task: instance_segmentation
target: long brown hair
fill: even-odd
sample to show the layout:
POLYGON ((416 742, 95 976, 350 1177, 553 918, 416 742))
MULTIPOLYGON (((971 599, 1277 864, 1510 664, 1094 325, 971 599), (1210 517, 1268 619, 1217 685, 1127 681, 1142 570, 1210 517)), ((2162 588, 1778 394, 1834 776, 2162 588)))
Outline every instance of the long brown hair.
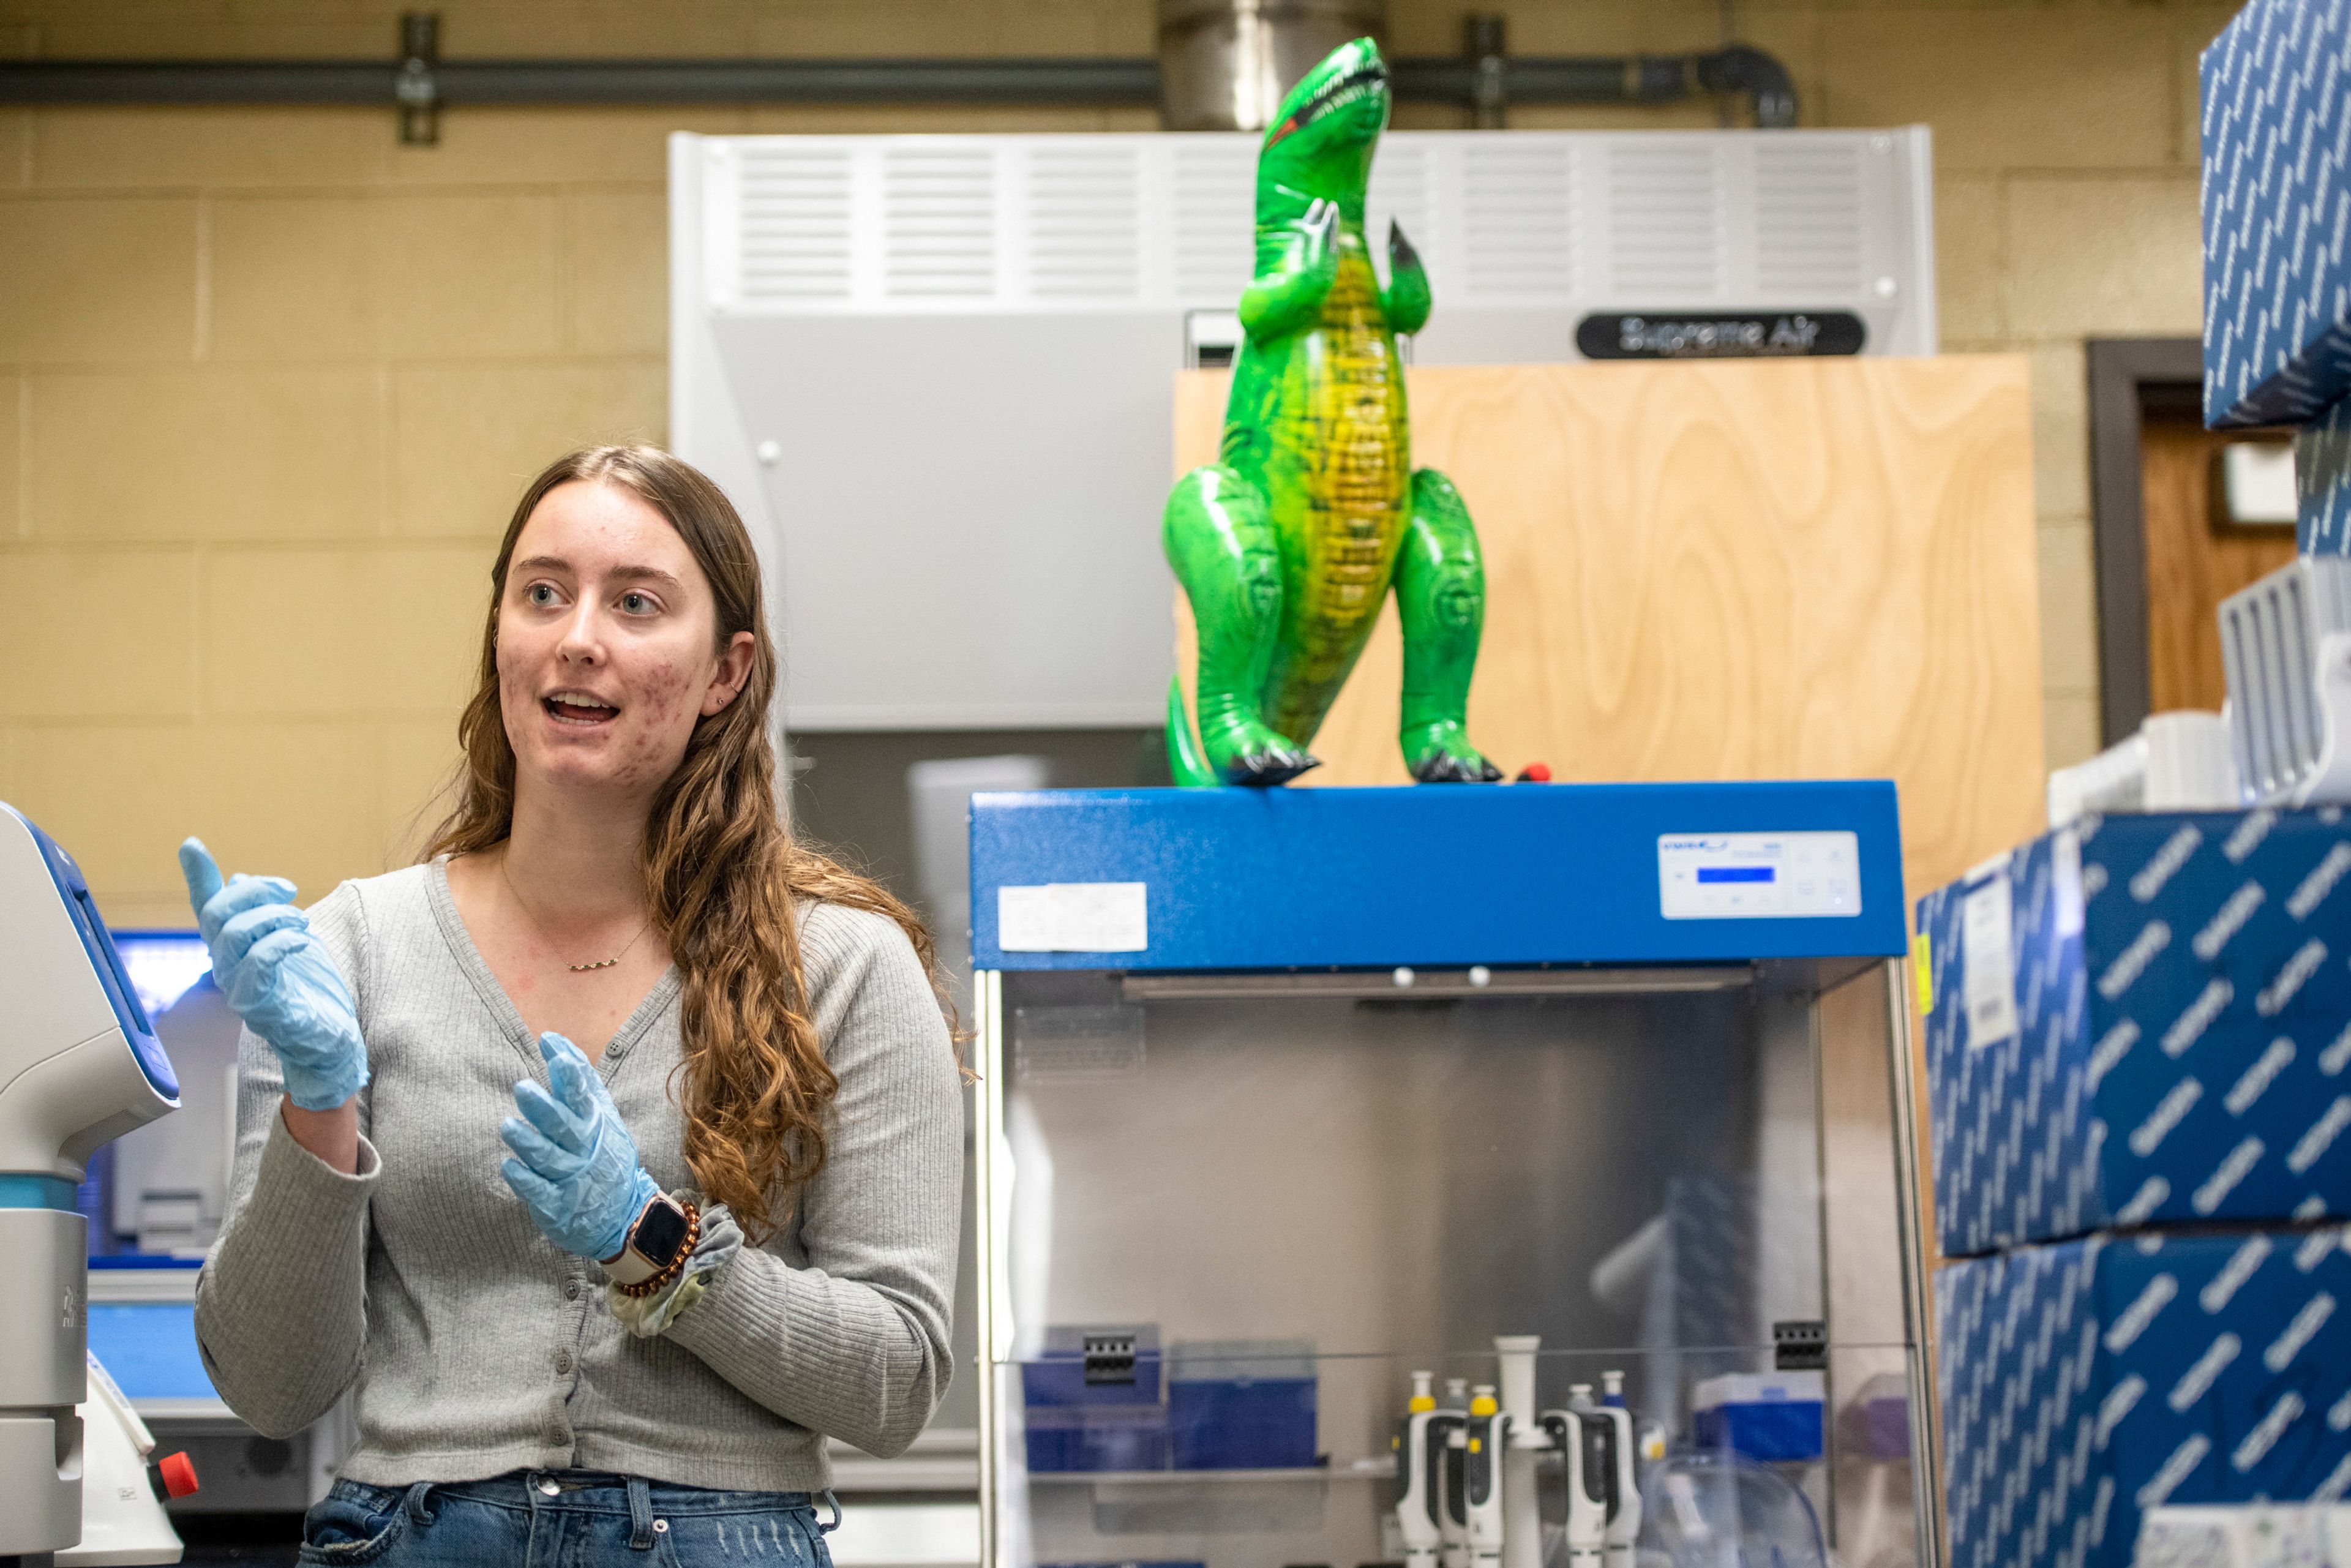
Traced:
POLYGON ((755 1242, 781 1225, 790 1193, 813 1176, 827 1157, 826 1113, 838 1086, 808 1010, 795 904, 828 902, 883 915, 903 928, 937 988, 934 943, 920 918, 880 885, 796 841, 778 811, 774 750, 767 727, 778 664, 764 616, 760 570, 747 529, 723 493, 698 470, 657 448, 605 446, 579 450, 553 463, 529 485, 516 507, 496 559, 476 689, 459 722, 462 760, 456 807, 434 832, 423 857, 478 852, 505 841, 511 829, 517 762, 503 721, 496 659, 498 617, 513 549, 527 521, 548 492, 574 480, 616 485, 643 500, 677 529, 715 592, 717 649, 746 630, 756 639, 751 673, 734 702, 696 722, 683 760, 653 803, 642 860, 652 924, 665 939, 682 975, 684 1155, 704 1193, 726 1205, 755 1242))

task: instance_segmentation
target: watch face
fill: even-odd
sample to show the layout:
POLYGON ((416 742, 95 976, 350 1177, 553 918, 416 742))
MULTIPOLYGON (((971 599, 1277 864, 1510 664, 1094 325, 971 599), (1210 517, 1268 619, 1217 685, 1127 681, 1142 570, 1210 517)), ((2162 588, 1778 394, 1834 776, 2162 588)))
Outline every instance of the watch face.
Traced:
POLYGON ((666 1267, 676 1256, 687 1236, 687 1222, 683 1212, 667 1201, 657 1200, 650 1204, 637 1225, 631 1244, 635 1251, 657 1267, 666 1267))

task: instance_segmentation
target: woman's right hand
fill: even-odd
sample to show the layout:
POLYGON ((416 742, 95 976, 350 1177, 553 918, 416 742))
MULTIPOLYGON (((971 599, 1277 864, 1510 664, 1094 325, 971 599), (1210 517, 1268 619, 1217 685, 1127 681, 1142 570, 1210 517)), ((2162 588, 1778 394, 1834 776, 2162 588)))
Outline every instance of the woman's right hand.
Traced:
POLYGON ((198 839, 189 838, 178 852, 200 931, 212 956, 214 978, 233 1009, 280 1059, 287 1093, 295 1106, 308 1111, 329 1111, 349 1102, 369 1080, 366 1054, 350 991, 322 945, 308 927, 307 916, 289 902, 296 888, 282 878, 238 875, 225 883, 211 854, 198 839))

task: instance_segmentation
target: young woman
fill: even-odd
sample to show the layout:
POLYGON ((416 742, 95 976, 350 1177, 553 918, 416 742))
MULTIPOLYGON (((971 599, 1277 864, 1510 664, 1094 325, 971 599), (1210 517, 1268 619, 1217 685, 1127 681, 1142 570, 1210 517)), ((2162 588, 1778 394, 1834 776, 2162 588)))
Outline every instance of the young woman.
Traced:
POLYGON ((829 1563, 812 1498, 827 1489, 826 1437, 894 1455, 924 1427, 945 1386, 963 1145, 958 1075, 920 923, 888 894, 794 843, 778 816, 767 716, 777 674, 750 538, 724 495, 688 465, 650 448, 595 448, 560 459, 528 486, 498 549, 477 688, 459 725, 465 760, 460 800, 419 866, 342 885, 304 914, 281 878, 222 877, 196 840, 181 855, 219 984, 245 1021, 233 1211, 198 1280, 195 1327, 208 1369, 228 1405, 264 1434, 292 1433, 354 1388, 358 1439, 331 1493, 306 1520, 304 1561, 405 1564, 703 1563, 759 1549, 829 1563))

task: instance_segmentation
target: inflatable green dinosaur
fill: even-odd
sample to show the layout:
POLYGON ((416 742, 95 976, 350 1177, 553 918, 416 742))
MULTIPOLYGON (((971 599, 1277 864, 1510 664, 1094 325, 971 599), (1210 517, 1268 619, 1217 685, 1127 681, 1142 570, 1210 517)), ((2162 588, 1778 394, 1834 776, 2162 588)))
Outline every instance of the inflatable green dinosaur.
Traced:
POLYGON ((1476 532, 1455 486, 1435 470, 1411 468, 1405 391, 1395 336, 1418 331, 1431 310, 1427 275, 1399 227, 1390 225, 1388 285, 1378 283, 1363 230, 1368 175, 1391 103, 1387 71, 1368 37, 1336 49, 1288 94, 1263 141, 1256 182, 1256 271, 1238 305, 1245 340, 1238 357, 1217 462, 1184 476, 1165 511, 1163 548, 1191 603, 1198 634, 1196 742, 1178 683, 1170 687, 1168 737, 1178 783, 1277 786, 1318 765, 1307 749, 1364 646, 1390 587, 1396 592, 1405 644, 1400 746, 1412 774, 1421 782, 1498 780, 1501 773, 1468 742, 1463 720, 1482 625, 1485 584, 1476 532))

